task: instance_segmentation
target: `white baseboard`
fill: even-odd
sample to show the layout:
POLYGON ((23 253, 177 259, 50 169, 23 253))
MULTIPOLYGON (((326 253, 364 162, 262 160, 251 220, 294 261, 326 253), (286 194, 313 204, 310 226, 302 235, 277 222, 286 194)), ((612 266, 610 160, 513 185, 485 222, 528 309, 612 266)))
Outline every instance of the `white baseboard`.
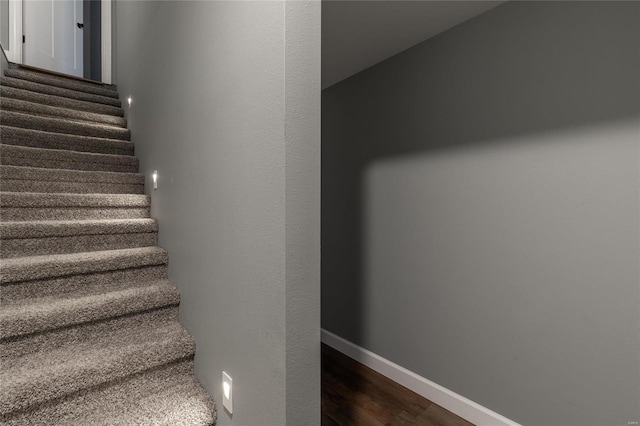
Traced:
POLYGON ((425 378, 378 355, 354 344, 326 330, 321 329, 321 341, 331 347, 418 394, 472 423, 479 426, 520 426, 519 424, 425 378))

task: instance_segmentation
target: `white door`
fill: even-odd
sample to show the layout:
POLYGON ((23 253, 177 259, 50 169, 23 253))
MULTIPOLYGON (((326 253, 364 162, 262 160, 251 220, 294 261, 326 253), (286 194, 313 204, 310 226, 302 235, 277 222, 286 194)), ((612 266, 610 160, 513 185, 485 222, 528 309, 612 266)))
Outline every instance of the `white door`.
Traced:
POLYGON ((83 39, 82 35, 83 9, 83 0, 23 0, 23 33, 25 37, 23 45, 23 63, 29 65, 50 70, 82 77, 83 73, 83 39))

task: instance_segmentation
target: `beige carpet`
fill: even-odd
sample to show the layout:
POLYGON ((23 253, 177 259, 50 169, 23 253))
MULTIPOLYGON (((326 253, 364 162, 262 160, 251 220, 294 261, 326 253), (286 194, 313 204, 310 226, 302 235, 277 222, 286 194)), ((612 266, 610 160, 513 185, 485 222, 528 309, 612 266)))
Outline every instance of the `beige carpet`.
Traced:
POLYGON ((212 425, 216 418, 215 403, 199 383, 193 373, 194 340, 178 322, 179 291, 167 278, 168 253, 157 245, 158 223, 150 217, 150 198, 144 194, 144 176, 138 174, 138 160, 133 155, 133 144, 115 87, 46 74, 12 65, 0 79, 0 425, 212 425))

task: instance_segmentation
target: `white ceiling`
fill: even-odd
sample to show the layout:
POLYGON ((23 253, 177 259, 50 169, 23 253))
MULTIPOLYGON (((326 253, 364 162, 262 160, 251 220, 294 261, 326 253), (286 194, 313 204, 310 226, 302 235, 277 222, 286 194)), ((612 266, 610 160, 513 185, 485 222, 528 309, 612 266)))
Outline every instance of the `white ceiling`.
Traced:
POLYGON ((357 0, 322 0, 322 89, 328 87, 342 80, 456 25, 495 7, 506 1, 459 1, 455 0, 443 1, 417 0, 412 1, 390 0, 365 1, 357 0))

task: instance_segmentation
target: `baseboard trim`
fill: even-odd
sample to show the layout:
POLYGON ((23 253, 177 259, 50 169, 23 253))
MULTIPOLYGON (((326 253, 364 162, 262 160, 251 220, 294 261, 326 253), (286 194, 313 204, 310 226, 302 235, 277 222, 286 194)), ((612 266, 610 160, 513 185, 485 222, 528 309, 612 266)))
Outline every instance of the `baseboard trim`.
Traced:
POLYGON ((331 347, 418 394, 472 423, 479 426, 520 426, 519 424, 425 378, 374 353, 340 337, 324 329, 321 329, 321 341, 331 347))

